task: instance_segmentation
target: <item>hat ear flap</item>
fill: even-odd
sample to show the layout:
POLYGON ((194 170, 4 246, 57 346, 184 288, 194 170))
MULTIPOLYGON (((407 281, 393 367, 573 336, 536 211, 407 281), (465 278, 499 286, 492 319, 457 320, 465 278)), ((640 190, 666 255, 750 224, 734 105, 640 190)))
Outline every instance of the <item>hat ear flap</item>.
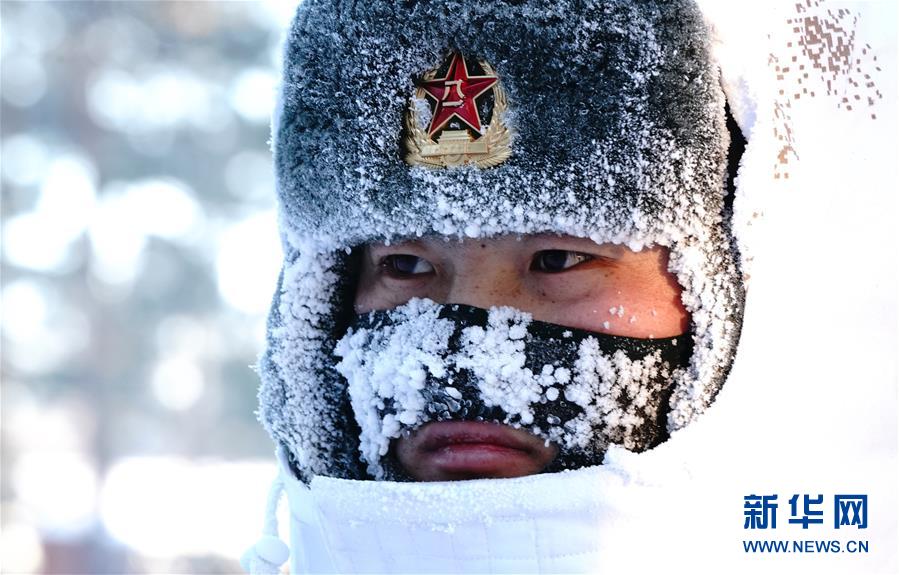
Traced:
POLYGON ((359 249, 349 252, 339 250, 317 253, 313 250, 306 252, 289 248, 268 319, 266 352, 260 357, 259 368, 262 384, 259 390, 259 420, 273 437, 279 437, 289 456, 290 466, 299 479, 308 482, 313 474, 351 479, 370 479, 359 456, 359 429, 351 410, 345 380, 335 369, 332 354, 337 341, 343 336, 354 314, 353 307, 361 253, 359 249))

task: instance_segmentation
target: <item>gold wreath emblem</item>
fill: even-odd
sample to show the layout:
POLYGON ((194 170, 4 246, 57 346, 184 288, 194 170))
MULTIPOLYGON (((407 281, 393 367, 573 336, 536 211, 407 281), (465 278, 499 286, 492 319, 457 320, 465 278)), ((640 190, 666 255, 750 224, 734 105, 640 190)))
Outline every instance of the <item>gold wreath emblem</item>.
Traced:
MULTIPOLYGON (((507 94, 498 80, 493 87, 494 103, 490 123, 481 136, 475 139, 468 129, 458 130, 443 130, 436 142, 428 135, 427 130, 422 128, 418 109, 415 100, 423 101, 426 96, 423 87, 416 88, 415 99, 410 101, 405 117, 406 131, 403 143, 405 150, 405 160, 408 164, 436 168, 473 164, 480 168, 496 167, 511 156, 511 132, 503 120, 508 104, 507 94)), ((491 66, 483 60, 478 60, 486 75, 496 75, 491 66)), ((436 76, 438 70, 433 70, 424 75, 424 81, 433 80, 436 76)))

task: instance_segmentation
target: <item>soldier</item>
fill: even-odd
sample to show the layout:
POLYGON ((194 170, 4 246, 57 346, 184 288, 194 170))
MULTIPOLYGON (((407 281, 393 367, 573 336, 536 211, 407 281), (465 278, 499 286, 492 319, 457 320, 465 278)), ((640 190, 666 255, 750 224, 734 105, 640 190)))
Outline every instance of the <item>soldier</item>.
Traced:
MULTIPOLYGON (((741 325, 743 292, 727 206, 729 138, 724 100, 703 20, 692 3, 512 1, 495 3, 390 1, 369 4, 309 0, 302 3, 287 38, 279 104, 272 125, 285 261, 269 320, 268 348, 261 361, 260 418, 278 446, 282 478, 298 517, 315 507, 309 488, 318 476, 348 489, 395 489, 397 482, 509 478, 543 473, 542 481, 567 481, 564 470, 585 470, 600 465, 610 444, 640 452, 654 447, 698 416, 714 399, 730 368, 741 325)), ((346 570, 320 507, 316 520, 293 525, 294 570, 346 570)), ((247 564, 257 571, 273 570, 287 557, 270 537, 248 555, 247 564)))

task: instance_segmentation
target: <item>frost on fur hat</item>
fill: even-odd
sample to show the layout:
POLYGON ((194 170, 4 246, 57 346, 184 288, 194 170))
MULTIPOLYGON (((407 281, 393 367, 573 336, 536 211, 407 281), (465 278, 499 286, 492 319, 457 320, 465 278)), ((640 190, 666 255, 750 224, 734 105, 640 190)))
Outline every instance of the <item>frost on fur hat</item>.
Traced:
POLYGON ((631 1, 513 0, 489 2, 392 0, 367 3, 338 0, 304 0, 287 36, 280 100, 272 124, 285 262, 269 320, 268 347, 261 361, 260 419, 276 442, 285 446, 304 479, 314 474, 354 478, 367 477, 359 457, 358 430, 350 410, 345 381, 334 369, 333 351, 351 313, 355 278, 350 250, 364 243, 430 235, 463 238, 503 234, 553 232, 626 245, 635 250, 654 243, 670 247, 670 265, 684 289, 683 303, 691 315, 695 351, 687 374, 675 382, 668 420, 669 431, 681 428, 706 409, 721 387, 732 362, 741 324, 743 291, 724 201, 728 144, 723 95, 710 54, 708 32, 692 1, 653 3, 631 1), (476 99, 473 109, 461 110, 465 97, 476 99), (472 153, 462 160, 451 158, 453 152, 472 153), (434 168, 433 162, 461 165, 434 168))

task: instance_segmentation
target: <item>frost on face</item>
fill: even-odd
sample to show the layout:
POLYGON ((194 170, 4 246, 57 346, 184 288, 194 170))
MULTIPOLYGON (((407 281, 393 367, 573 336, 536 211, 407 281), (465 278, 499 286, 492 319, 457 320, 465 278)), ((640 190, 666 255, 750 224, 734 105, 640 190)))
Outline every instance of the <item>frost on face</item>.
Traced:
POLYGON ((674 375, 668 363, 661 360, 661 352, 657 351, 639 360, 632 360, 620 349, 610 356, 601 352, 596 339, 588 338, 582 342, 575 368, 575 376, 565 390, 565 398, 583 408, 583 414, 567 424, 565 432, 561 438, 568 447, 587 448, 591 441, 601 441, 603 447, 613 443, 631 450, 641 450, 648 447, 644 426, 648 423, 656 423, 664 397, 663 391, 670 385, 674 375))
MULTIPOLYGON (((334 353, 343 358, 337 367, 350 384, 348 389, 353 410, 361 429, 360 446, 363 456, 372 465, 388 452, 390 439, 400 436, 401 429, 416 428, 427 419, 427 408, 433 398, 424 391, 428 377, 443 378, 446 373, 446 361, 449 339, 455 327, 451 321, 438 318, 439 306, 426 300, 415 299, 392 313, 397 324, 385 329, 361 329, 350 333, 338 342, 334 353)), ((451 398, 459 393, 450 387, 443 391, 451 398)))
POLYGON ((507 307, 491 309, 487 326, 483 328, 476 326, 465 328, 462 333, 461 352, 454 357, 456 368, 469 370, 477 375, 477 385, 482 401, 489 407, 496 406, 523 425, 531 425, 535 420, 530 406, 539 401, 545 388, 555 384, 552 366, 546 366, 548 372, 538 377, 526 367, 525 342, 527 327, 531 320, 531 315, 507 307))
POLYGON ((690 350, 665 339, 638 349, 628 346, 635 340, 565 328, 531 320, 531 315, 505 306, 482 310, 456 305, 442 305, 417 298, 390 312, 376 312, 358 320, 336 347, 335 354, 342 358, 336 369, 347 378, 352 408, 361 430, 360 451, 373 477, 384 478, 383 458, 388 455, 391 441, 430 422, 448 420, 492 421, 526 429, 560 446, 560 468, 579 467, 585 462, 598 463, 612 442, 639 452, 662 440, 667 393, 676 373, 662 357, 663 350, 683 364, 690 350))

